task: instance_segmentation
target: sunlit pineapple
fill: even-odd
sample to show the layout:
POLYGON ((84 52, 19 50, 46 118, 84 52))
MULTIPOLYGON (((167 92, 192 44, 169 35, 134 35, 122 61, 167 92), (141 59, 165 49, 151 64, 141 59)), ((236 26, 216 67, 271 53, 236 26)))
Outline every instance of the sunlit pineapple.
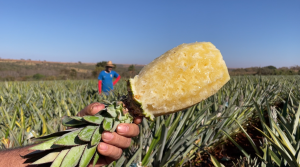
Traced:
POLYGON ((230 79, 226 65, 219 50, 210 42, 195 42, 197 43, 185 44, 180 45, 168 51, 143 68, 139 75, 135 76, 134 79, 130 79, 130 86, 132 91, 133 99, 137 101, 141 106, 141 110, 135 108, 139 115, 145 115, 152 119, 156 116, 163 115, 175 112, 189 107, 207 98, 215 93, 230 79))
POLYGON ((75 166, 86 167, 94 156, 94 162, 95 164, 100 156, 96 150, 101 138, 102 131, 114 131, 119 123, 131 123, 134 116, 144 116, 152 120, 156 116, 170 114, 187 108, 207 98, 215 93, 230 79, 226 65, 219 50, 214 45, 209 42, 198 42, 189 44, 182 44, 168 51, 143 68, 141 72, 136 76, 128 81, 128 96, 123 101, 127 109, 131 112, 123 115, 123 105, 116 102, 109 103, 104 110, 100 111, 100 114, 96 116, 72 117, 64 117, 62 121, 63 125, 74 128, 67 130, 38 138, 46 141, 31 148, 36 151, 23 157, 28 159, 26 162, 34 165, 52 162, 52 167, 58 167, 75 166))

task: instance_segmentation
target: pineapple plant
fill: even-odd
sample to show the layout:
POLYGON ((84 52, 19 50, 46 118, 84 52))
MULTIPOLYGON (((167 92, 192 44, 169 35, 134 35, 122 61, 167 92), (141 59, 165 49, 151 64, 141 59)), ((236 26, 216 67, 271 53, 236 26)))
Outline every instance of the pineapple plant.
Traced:
POLYGON ((230 79, 226 65, 219 50, 211 42, 197 42, 189 44, 182 44, 168 51, 144 67, 140 73, 132 79, 129 79, 127 84, 128 94, 120 99, 123 103, 113 102, 106 102, 106 108, 94 116, 86 116, 82 117, 72 116, 65 116, 62 120, 63 125, 72 128, 67 130, 40 137, 35 140, 44 142, 30 148, 35 151, 24 156, 27 160, 24 162, 36 165, 52 162, 52 167, 61 166, 75 166, 79 164, 80 167, 86 167, 94 156, 94 164, 98 161, 100 154, 95 150, 101 139, 101 135, 103 131, 115 131, 119 123, 131 123, 134 116, 143 116, 151 120, 158 116, 173 113, 190 107, 214 94, 230 79), (129 113, 123 114, 124 109, 129 109, 129 113))

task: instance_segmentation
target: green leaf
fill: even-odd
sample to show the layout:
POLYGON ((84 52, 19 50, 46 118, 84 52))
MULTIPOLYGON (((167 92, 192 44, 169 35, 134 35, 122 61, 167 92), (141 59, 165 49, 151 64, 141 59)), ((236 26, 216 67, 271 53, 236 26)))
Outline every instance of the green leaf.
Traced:
POLYGON ((126 158, 124 154, 123 152, 123 154, 117 161, 115 165, 116 167, 120 167, 123 166, 124 161, 125 163, 126 158))
POLYGON ((140 147, 136 152, 127 163, 126 166, 127 167, 129 167, 136 158, 140 153, 142 151, 142 147, 140 147))
POLYGON ((75 167, 78 163, 86 146, 87 145, 79 145, 81 146, 72 147, 67 154, 63 160, 61 166, 59 167, 75 167))
POLYGON ((83 128, 78 135, 78 136, 80 140, 89 142, 94 132, 97 128, 97 126, 88 126, 84 128, 83 128))
POLYGON ((93 146, 99 143, 101 139, 101 135, 103 131, 103 130, 100 125, 99 127, 96 127, 98 128, 94 131, 91 142, 91 146, 93 146))
POLYGON ((38 145, 32 146, 34 147, 28 148, 31 150, 47 150, 59 147, 59 146, 52 145, 60 138, 58 137, 55 138, 47 141, 46 141, 38 145))
POLYGON ((299 124, 300 110, 300 105, 299 103, 298 109, 295 115, 295 118, 293 124, 293 130, 292 134, 294 134, 295 135, 297 128, 299 124))
POLYGON ((96 151, 97 145, 93 146, 92 146, 89 144, 85 149, 80 161, 79 167, 84 167, 88 166, 88 165, 96 151))
POLYGON ((111 106, 107 107, 107 112, 110 116, 111 114, 111 117, 116 118, 117 117, 117 113, 115 107, 114 109, 114 105, 109 105, 111 106))
POLYGON ((235 121, 239 126, 242 130, 246 136, 248 140, 254 149, 257 154, 260 155, 260 153, 254 142, 251 137, 250 137, 246 131, 236 119, 234 119, 235 121))
MULTIPOLYGON (((278 146, 277 143, 274 142, 269 136, 259 129, 255 127, 253 127, 263 134, 266 138, 267 139, 272 143, 272 147, 273 146, 280 152, 281 156, 283 156, 284 159, 288 162, 290 166, 295 167, 297 167, 297 161, 294 162, 291 158, 289 154, 285 151, 287 150, 282 149, 282 147, 278 142, 278 146)), ((282 160, 281 162, 283 162, 282 160)))
POLYGON ((103 124, 103 126, 104 130, 109 131, 112 129, 114 121, 113 118, 105 118, 103 124))
POLYGON ((213 155, 210 155, 211 160, 213 163, 215 167, 222 167, 222 166, 218 161, 213 155))
POLYGON ((110 132, 114 132, 115 131, 117 127, 121 122, 117 120, 115 120, 114 124, 111 130, 110 131, 110 132))
POLYGON ((84 116, 83 119, 88 122, 91 123, 99 125, 101 124, 104 118, 103 116, 84 116))
POLYGON ((95 166, 98 161, 100 156, 98 152, 96 151, 93 162, 93 167, 95 167, 95 166))
POLYGON ((232 139, 228 133, 223 130, 220 131, 223 132, 231 141, 234 145, 238 147, 241 152, 248 158, 249 158, 249 154, 237 143, 232 139))
POLYGON ((65 149, 67 150, 62 150, 59 154, 55 159, 51 165, 51 167, 60 167, 61 164, 65 156, 69 151, 71 149, 65 149))
POLYGON ((32 163, 32 165, 45 164, 46 163, 53 162, 60 152, 52 152, 48 154, 42 158, 32 163))
POLYGON ((73 146, 83 144, 86 142, 81 141, 78 136, 78 135, 81 130, 82 129, 77 129, 79 130, 73 131, 64 135, 57 140, 54 144, 57 145, 69 146, 73 146))
POLYGON ((60 137, 65 134, 70 132, 73 131, 77 130, 77 128, 73 128, 71 129, 70 129, 63 131, 56 132, 48 135, 39 137, 34 139, 35 140, 39 141, 42 140, 47 140, 51 139, 55 137, 60 137))
POLYGON ((87 123, 83 121, 79 121, 76 119, 72 119, 72 118, 68 116, 64 116, 62 119, 62 123, 64 126, 71 127, 82 125, 86 124, 87 123))

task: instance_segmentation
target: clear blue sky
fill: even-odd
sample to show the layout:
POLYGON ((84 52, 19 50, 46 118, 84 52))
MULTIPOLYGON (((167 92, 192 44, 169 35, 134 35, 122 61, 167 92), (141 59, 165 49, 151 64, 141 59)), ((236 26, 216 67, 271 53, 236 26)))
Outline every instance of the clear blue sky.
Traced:
POLYGON ((173 1, 127 0, 114 1, 94 0, 82 1, 74 0, 0 0, 0 58, 25 59, 70 62, 95 62, 111 60, 115 63, 132 64, 146 64, 170 49, 180 44, 198 41, 210 41, 220 50, 228 67, 245 67, 274 65, 278 67, 300 65, 300 0, 216 0, 209 1, 201 0, 173 1))

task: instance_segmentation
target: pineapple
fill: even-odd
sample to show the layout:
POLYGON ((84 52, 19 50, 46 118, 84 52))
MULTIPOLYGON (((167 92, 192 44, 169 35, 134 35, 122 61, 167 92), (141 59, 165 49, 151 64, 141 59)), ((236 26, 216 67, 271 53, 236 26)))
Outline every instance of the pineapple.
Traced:
POLYGON ((62 122, 64 126, 74 128, 51 134, 47 136, 43 136, 37 139, 45 142, 30 148, 35 151, 23 157, 28 159, 24 163, 31 163, 35 165, 52 162, 52 167, 76 166, 83 167, 87 166, 94 156, 94 164, 99 160, 99 155, 96 148, 101 139, 101 135, 104 130, 114 132, 119 123, 131 123, 134 116, 144 116, 151 120, 158 116, 173 113, 189 107, 207 98, 217 92, 230 78, 225 63, 219 50, 214 45, 209 42, 198 42, 189 44, 182 44, 168 51, 143 68, 141 72, 136 76, 128 81, 128 95, 122 100, 130 113, 123 114, 124 107, 122 103, 114 102, 108 102, 105 109, 101 111, 96 116, 86 116, 82 117, 70 116, 63 117, 62 122))
POLYGON ((214 94, 230 79, 226 65, 219 50, 210 42, 195 42, 197 43, 183 44, 178 46, 168 51, 143 68, 140 74, 129 80, 129 101, 127 102, 127 106, 132 106, 130 111, 134 111, 136 115, 145 116, 153 120, 155 116, 165 115, 185 109, 205 99, 214 94), (135 104, 131 102, 135 100, 135 104))

